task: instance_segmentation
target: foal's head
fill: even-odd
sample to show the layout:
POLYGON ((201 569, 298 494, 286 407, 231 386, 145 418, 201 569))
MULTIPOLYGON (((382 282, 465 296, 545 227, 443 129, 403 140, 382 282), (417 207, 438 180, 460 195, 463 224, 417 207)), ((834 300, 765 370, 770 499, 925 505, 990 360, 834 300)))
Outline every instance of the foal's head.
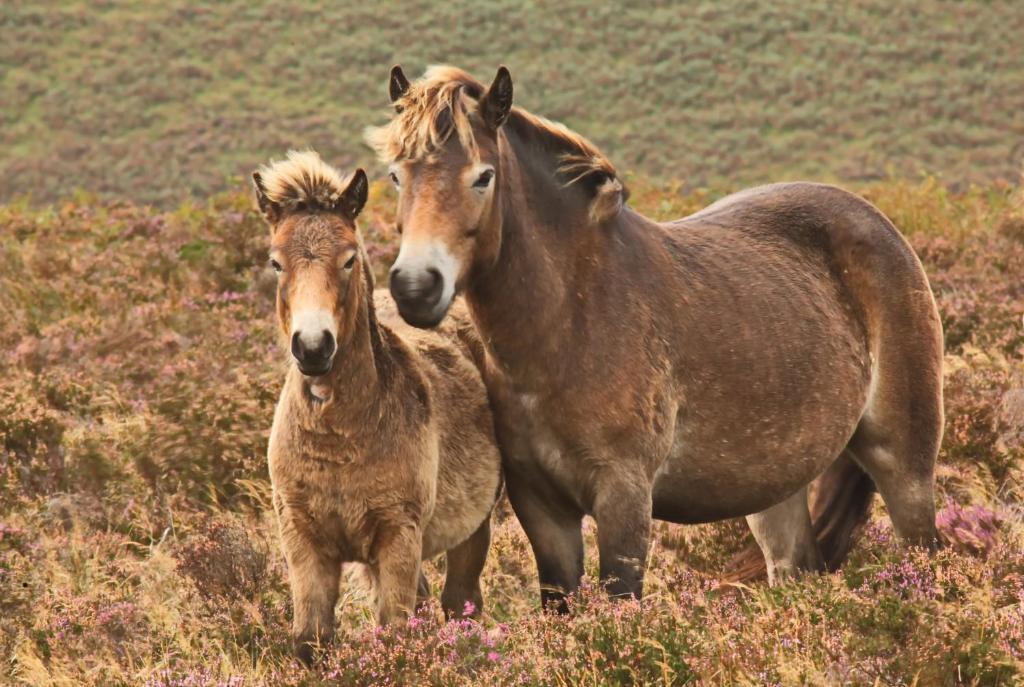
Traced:
MULTIPOLYGON (((392 69, 388 87, 396 113, 386 126, 367 130, 367 141, 390 167, 391 180, 399 190, 397 221, 402 237, 399 255, 391 271, 390 288, 405 321, 418 326, 434 326, 444 317, 455 294, 465 285, 472 272, 493 265, 502 244, 501 193, 508 192, 503 183, 514 167, 528 164, 541 168, 547 159, 553 162, 541 173, 553 182, 551 195, 577 202, 596 222, 620 207, 625 194, 610 162, 591 143, 560 125, 512 107, 513 85, 508 69, 500 67, 489 88, 458 68, 442 66, 429 69, 423 78, 411 84, 398 66, 392 69), (510 128, 529 143, 525 148, 538 155, 537 160, 511 159, 507 134, 510 128)), ((546 199, 527 199, 538 207, 545 207, 546 199)))
POLYGON ((290 342, 290 349, 300 371, 307 376, 320 376, 330 371, 338 349, 348 343, 357 325, 356 315, 371 281, 354 220, 366 202, 368 187, 365 171, 358 169, 347 179, 321 160, 317 152, 293 152, 286 159, 261 168, 252 175, 259 207, 271 227, 270 263, 278 274, 277 309, 280 327, 290 342))

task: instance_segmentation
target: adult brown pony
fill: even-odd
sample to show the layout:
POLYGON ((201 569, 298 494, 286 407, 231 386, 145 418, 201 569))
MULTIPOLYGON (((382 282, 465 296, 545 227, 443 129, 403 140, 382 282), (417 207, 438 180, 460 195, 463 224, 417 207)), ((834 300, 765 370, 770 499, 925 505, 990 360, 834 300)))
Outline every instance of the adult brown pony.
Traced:
POLYGON ((377 620, 382 624, 406 616, 427 590, 419 561, 447 551, 447 575, 441 602, 447 614, 461 613, 469 601, 478 613, 482 605, 479 581, 489 543, 489 517, 500 486, 500 462, 484 385, 474 361, 482 358, 482 346, 460 304, 447 325, 429 333, 407 326, 396 313, 385 291, 374 293, 372 272, 354 222, 366 200, 368 180, 361 169, 345 180, 313 152, 294 153, 253 175, 259 206, 272 228, 270 259, 279 274, 276 314, 293 355, 275 416, 269 444, 269 465, 275 507, 293 595, 293 632, 297 653, 308 662, 316 645, 331 638, 342 563, 366 563, 378 592, 377 620))
POLYGON ((900 537, 929 547, 935 542, 933 471, 942 431, 942 332, 928 281, 916 256, 888 219, 865 200, 834 187, 807 183, 778 184, 743 191, 679 221, 657 223, 626 207, 626 191, 609 159, 578 134, 512 106, 512 79, 502 66, 489 88, 454 67, 433 68, 414 85, 395 67, 389 83, 396 114, 389 124, 366 133, 400 189, 397 221, 403 237, 389 285, 405 321, 428 328, 442 321, 455 293, 463 292, 489 353, 485 377, 504 454, 508 494, 536 554, 543 600, 557 600, 578 586, 582 571, 581 516, 597 519, 601 577, 613 594, 641 594, 652 517, 688 524, 745 515, 766 559, 770 577, 838 565, 877 485, 900 537), (824 473, 815 511, 812 518, 807 486, 824 473))

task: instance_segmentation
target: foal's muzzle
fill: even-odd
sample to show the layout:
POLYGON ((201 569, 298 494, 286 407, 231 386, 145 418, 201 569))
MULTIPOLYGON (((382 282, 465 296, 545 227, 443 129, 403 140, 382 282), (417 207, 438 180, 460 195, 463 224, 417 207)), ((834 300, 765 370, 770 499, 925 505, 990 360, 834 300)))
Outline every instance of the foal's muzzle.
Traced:
POLYGON ((309 336, 304 337, 298 332, 293 333, 291 341, 291 351, 302 374, 308 376, 321 376, 330 371, 337 346, 333 335, 328 330, 323 330, 318 340, 311 342, 309 336))
POLYGON ((447 303, 441 303, 445 285, 443 276, 438 269, 431 267, 421 270, 409 270, 393 267, 390 272, 390 291, 398 307, 399 313, 406 322, 419 328, 429 328, 437 325, 444 317, 447 311, 447 303))

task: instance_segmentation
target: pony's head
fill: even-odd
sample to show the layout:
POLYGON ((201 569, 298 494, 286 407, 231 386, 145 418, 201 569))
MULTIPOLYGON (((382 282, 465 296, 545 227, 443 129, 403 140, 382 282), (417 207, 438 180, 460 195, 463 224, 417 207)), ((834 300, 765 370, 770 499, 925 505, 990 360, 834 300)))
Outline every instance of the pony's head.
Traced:
MULTIPOLYGON (((501 130, 514 126, 536 140, 538 147, 552 152, 555 163, 550 174, 562 187, 587 189, 587 202, 602 195, 596 191, 607 181, 614 192, 614 210, 618 211, 624 192, 610 163, 592 144, 559 124, 532 115, 512 105, 513 85, 509 71, 502 65, 488 88, 460 69, 446 66, 433 67, 417 82, 411 84, 397 65, 391 72, 388 89, 396 114, 386 126, 366 130, 367 141, 389 168, 391 180, 399 190, 397 226, 402 235, 400 252, 390 272, 390 288, 403 318, 412 325, 428 327, 442 321, 454 297, 475 269, 485 269, 497 259, 502 241, 501 200, 503 174, 509 174, 513 162, 503 159, 508 154, 501 130)), ((591 213, 602 204, 595 200, 591 213)))
POLYGON ((357 325, 357 314, 368 288, 372 297, 372 278, 354 221, 367 200, 368 185, 365 172, 360 168, 345 180, 336 169, 323 162, 317 153, 291 151, 285 159, 262 167, 252 175, 259 207, 271 228, 270 263, 278 274, 277 311, 280 327, 290 342, 290 349, 299 370, 306 376, 321 376, 330 371, 337 352, 348 343, 357 325))
POLYGON ((402 235, 400 252, 390 272, 390 288, 403 318, 416 326, 432 326, 442 319, 476 255, 478 246, 493 241, 496 178, 500 174, 496 133, 510 112, 513 86, 508 71, 502 67, 489 90, 466 73, 453 67, 434 67, 419 81, 411 85, 398 66, 390 73, 389 92, 397 114, 387 126, 367 131, 367 140, 389 167, 389 176, 399 191, 397 226, 402 235))

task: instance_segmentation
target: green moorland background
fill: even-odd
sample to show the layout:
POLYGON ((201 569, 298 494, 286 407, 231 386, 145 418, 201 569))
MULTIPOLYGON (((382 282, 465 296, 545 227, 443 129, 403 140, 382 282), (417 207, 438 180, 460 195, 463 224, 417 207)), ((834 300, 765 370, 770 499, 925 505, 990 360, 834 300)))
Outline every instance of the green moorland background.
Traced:
MULTIPOLYGON (((1 0, 0 31, 0 685, 146 685, 150 687, 362 685, 1022 685, 1024 676, 1024 189, 1021 184, 1024 112, 1024 4, 1007 2, 718 2, 614 7, 600 3, 331 3, 30 2, 1 0), (593 522, 585 521, 589 583, 565 617, 540 612, 529 545, 505 501, 499 505, 484 583, 483 620, 440 623, 437 605, 404 628, 372 629, 368 587, 354 570, 338 606, 339 638, 309 672, 292 661, 288 636, 291 604, 270 505, 265 455, 267 434, 287 359, 273 319, 274 276, 266 264, 267 229, 252 207, 245 174, 291 147, 314 146, 341 166, 373 163, 360 141, 362 127, 387 118, 384 78, 396 60, 416 74, 426 64, 452 61, 487 79, 500 61, 513 68, 518 102, 590 135, 628 174, 634 208, 657 218, 677 218, 747 184, 799 177, 838 181, 866 196, 892 218, 919 254, 931 281, 945 331, 945 437, 936 475, 942 549, 935 556, 898 546, 881 502, 843 569, 779 586, 722 584, 722 571, 750 538, 740 520, 686 528, 656 524, 643 602, 608 603, 592 586, 597 564, 593 522)), ((360 223, 379 273, 394 259, 393 191, 378 178, 360 223)), ((444 570, 443 559, 426 567, 436 593, 444 570)))
POLYGON ((869 0, 847 3, 817 0, 621 3, 568 0, 557 2, 444 2, 402 1, 314 3, 238 0, 204 3, 157 0, 72 2, 5 0, 0 6, 0 199, 28 193, 38 202, 56 201, 76 188, 173 207, 186 191, 199 197, 228 187, 258 162, 292 147, 312 146, 340 165, 371 162, 360 133, 386 116, 385 80, 390 64, 401 62, 411 77, 431 63, 451 62, 489 80, 499 62, 511 66, 518 103, 586 133, 625 170, 722 190, 787 178, 854 181, 937 172, 953 184, 1016 177, 1024 157, 1024 10, 1017 1, 869 0))

